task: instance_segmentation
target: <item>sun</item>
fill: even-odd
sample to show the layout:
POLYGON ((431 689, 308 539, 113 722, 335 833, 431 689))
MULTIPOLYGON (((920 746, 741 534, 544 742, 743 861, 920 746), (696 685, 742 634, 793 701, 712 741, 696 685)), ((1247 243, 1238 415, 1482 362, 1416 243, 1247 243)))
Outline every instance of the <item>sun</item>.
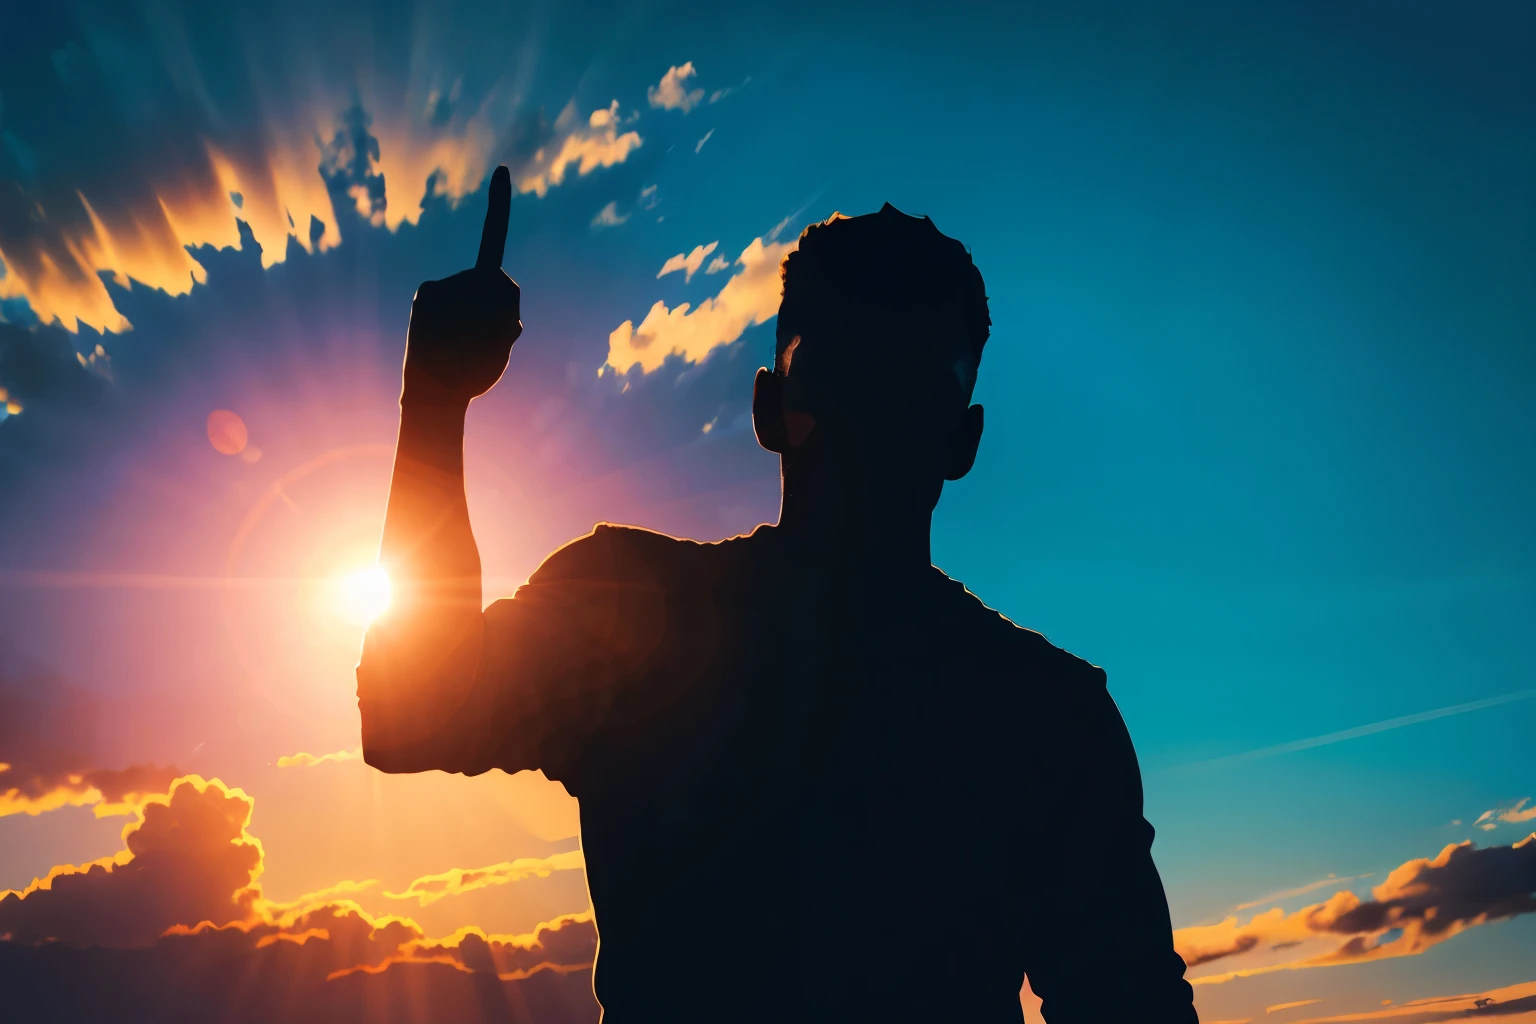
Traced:
POLYGON ((384 613, 390 605, 392 590, 390 579, 382 566, 374 565, 352 573, 341 580, 339 599, 339 610, 346 619, 356 624, 367 625, 384 613))

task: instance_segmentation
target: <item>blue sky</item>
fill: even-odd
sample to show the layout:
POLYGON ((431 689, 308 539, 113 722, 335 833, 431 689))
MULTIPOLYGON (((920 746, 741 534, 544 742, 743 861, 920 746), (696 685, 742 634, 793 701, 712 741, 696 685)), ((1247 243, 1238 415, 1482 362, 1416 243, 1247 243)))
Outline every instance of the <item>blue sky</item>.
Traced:
MULTIPOLYGON (((1002 612, 1105 668, 1139 749, 1176 927, 1216 922, 1240 903, 1337 874, 1362 895, 1391 869, 1460 841, 1507 846, 1530 827, 1472 828, 1481 812, 1536 794, 1528 752, 1536 702, 1529 698, 1536 560, 1531 533, 1536 395, 1535 16, 1526 4, 1012 4, 1007 10, 821 5, 705 10, 669 5, 309 10, 308 5, 233 6, 228 14, 94 9, 3 16, 19 29, 0 45, 0 241, 12 287, 1 291, 0 382, 23 410, 0 423, 0 635, 12 664, 42 665, 105 699, 178 710, 98 741, 101 759, 172 761, 277 803, 289 784, 265 766, 283 752, 349 747, 346 680, 300 697, 262 681, 240 649, 267 639, 187 642, 216 631, 202 592, 79 583, 90 573, 221 574, 245 512, 273 480, 329 450, 387 445, 411 288, 468 262, 484 208, 476 176, 402 224, 369 224, 346 191, 370 182, 321 153, 349 107, 367 109, 382 150, 392 110, 421 131, 396 137, 414 155, 441 139, 455 160, 488 123, 487 159, 538 164, 529 152, 607 108, 642 140, 617 160, 516 198, 506 268, 524 287, 525 330, 507 379, 470 421, 471 500, 492 576, 517 582, 546 551, 603 518, 718 538, 775 516, 776 468, 744 423, 751 373, 770 351, 772 322, 748 326, 698 359, 599 377, 613 329, 652 308, 716 297, 737 269, 656 277, 667 258, 713 242, 728 261, 757 239, 782 245, 812 220, 894 204, 966 242, 987 280, 994 325, 976 389, 988 426, 974 473, 947 488, 934 524, 934 560, 1002 612), (105 336, 38 323, 14 269, 86 222, 76 192, 110 224, 177 188, 211 139, 239 160, 291 135, 334 207, 333 247, 261 267, 253 248, 195 249, 208 280, 182 295, 108 287, 131 331, 105 336), (1510 695, 1507 703, 1296 752, 1201 763, 1425 711, 1510 695), (263 458, 245 463, 210 451, 202 420, 213 407, 240 411, 263 458), (689 61, 688 110, 652 105, 646 90, 689 61), (68 361, 102 341, 113 379, 68 361), (436 128, 420 100, 457 88, 436 128)), ((1415 957, 1258 976, 1200 989, 1207 1019, 1240 1019, 1277 1002, 1320 998, 1309 1014, 1529 981, 1536 925, 1524 916, 1474 928, 1415 957)), ((51 863, 110 854, 121 823, 78 808, 0 818, 1 886, 21 887, 51 863)), ((320 533, 365 545, 377 525, 388 458, 363 453, 345 484, 349 511, 320 533)), ((392 218, 420 197, 400 172, 383 184, 392 218)), ((933 821, 927 839, 944 843, 963 823, 933 821)), ((1288 910, 1329 896, 1327 888, 1283 902, 1288 910)))

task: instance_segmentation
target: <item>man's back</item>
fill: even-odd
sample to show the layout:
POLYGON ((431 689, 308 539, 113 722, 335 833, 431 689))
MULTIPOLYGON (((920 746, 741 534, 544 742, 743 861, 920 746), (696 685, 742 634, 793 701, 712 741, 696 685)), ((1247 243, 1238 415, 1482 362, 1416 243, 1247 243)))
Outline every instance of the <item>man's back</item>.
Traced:
MULTIPOLYGON (((595 984, 609 1024, 646 1020, 1020 1020, 1018 993, 1026 967, 1049 990, 1056 942, 1067 941, 1086 894, 1077 890, 1073 906, 1055 905, 1063 886, 1075 890, 1083 838, 1062 831, 1091 802, 1098 836, 1126 844, 1111 853, 1117 867, 1147 853, 1134 762, 1100 671, 995 613, 935 568, 903 578, 839 579, 804 563, 772 526, 720 544, 698 544, 636 529, 603 526, 553 555, 517 595, 486 610, 485 651, 465 723, 474 721, 480 761, 461 770, 541 768, 580 798, 583 846, 601 941, 595 984)), ((1126 896, 1126 877, 1092 878, 1126 896)), ((1149 927, 1168 930, 1165 908, 1149 927)))

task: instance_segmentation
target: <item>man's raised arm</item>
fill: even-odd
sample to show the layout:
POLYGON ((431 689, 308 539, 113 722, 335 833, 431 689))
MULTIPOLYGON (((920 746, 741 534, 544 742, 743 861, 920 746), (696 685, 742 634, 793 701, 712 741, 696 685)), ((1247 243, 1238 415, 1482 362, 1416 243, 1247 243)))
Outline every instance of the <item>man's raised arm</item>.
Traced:
POLYGON ((463 478, 463 434, 468 403, 494 386, 506 368, 512 346, 521 332, 519 287, 501 268, 511 201, 510 173, 503 165, 492 174, 486 218, 476 266, 445 279, 421 284, 413 301, 403 375, 400 428, 380 555, 393 589, 392 609, 369 629, 358 670, 358 691, 365 761, 385 771, 417 771, 454 766, 443 762, 444 748, 461 746, 442 734, 470 694, 482 644, 481 565, 468 514, 463 478))

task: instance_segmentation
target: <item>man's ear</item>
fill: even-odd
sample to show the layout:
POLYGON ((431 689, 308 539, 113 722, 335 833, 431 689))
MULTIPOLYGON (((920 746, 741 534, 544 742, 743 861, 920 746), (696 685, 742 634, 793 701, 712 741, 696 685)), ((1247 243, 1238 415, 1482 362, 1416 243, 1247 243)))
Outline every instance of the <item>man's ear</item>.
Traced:
POLYGON ((966 475, 974 464, 984 427, 984 409, 980 404, 969 406, 961 423, 953 435, 946 463, 944 478, 951 481, 958 480, 966 475))
POLYGON ((783 455, 789 448, 788 433, 784 418, 783 401, 783 378, 768 368, 760 368, 755 375, 752 407, 753 425, 758 442, 765 450, 783 455))

